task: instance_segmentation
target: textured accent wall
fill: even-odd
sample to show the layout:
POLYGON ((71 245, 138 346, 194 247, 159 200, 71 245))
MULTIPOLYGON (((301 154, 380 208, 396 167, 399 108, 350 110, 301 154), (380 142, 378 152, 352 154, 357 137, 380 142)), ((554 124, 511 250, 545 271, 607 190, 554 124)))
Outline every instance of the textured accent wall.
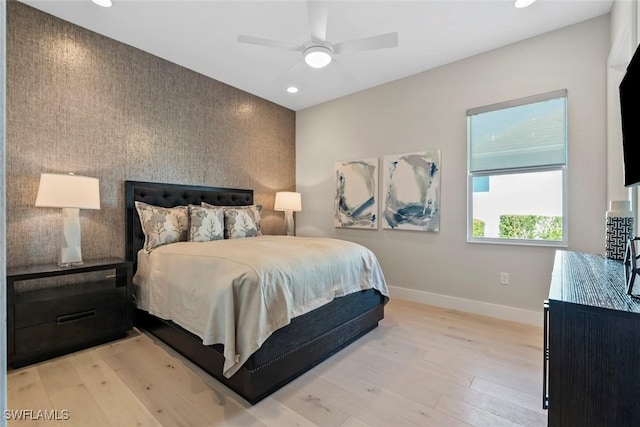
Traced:
POLYGON ((256 203, 264 205, 263 231, 268 234, 282 234, 283 214, 272 210, 275 191, 295 189, 295 113, 287 109, 132 47, 92 32, 12 0, 7 6, 7 267, 57 261, 59 244, 60 209, 34 208, 40 173, 73 173, 100 178, 101 210, 81 210, 83 259, 124 255, 124 180, 165 182, 254 189, 256 203))

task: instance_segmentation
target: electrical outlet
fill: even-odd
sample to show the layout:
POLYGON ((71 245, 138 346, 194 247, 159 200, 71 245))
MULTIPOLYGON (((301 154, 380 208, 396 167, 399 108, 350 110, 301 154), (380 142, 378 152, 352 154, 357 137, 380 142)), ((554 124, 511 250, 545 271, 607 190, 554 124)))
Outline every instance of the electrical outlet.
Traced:
POLYGON ((505 272, 501 272, 500 275, 500 284, 504 285, 508 285, 509 283, 509 273, 505 272))

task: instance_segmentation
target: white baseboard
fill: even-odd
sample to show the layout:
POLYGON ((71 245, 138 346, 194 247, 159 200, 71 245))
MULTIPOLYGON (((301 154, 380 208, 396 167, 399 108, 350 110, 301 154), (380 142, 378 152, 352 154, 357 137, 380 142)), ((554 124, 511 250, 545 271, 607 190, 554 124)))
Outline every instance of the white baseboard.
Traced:
POLYGON ((396 298, 446 308, 507 320, 537 326, 543 326, 543 312, 528 310, 462 298, 393 286, 388 286, 391 298, 396 298))

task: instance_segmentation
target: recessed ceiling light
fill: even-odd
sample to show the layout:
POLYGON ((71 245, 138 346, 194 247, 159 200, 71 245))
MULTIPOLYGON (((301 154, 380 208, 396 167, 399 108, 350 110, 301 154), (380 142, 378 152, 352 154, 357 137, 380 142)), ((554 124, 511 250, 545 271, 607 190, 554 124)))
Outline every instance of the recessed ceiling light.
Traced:
POLYGON ((524 8, 529 6, 535 2, 537 0, 515 0, 514 6, 517 8, 524 8))
POLYGON ((94 3, 102 7, 111 7, 112 5, 112 1, 110 0, 92 0, 94 3))
POLYGON ((291 86, 286 89, 288 93, 294 94, 292 93, 296 93, 300 90, 297 87, 291 86))
POLYGON ((304 58, 306 63, 313 68, 322 68, 326 66, 331 62, 332 58, 332 51, 328 47, 322 46, 311 46, 304 51, 304 58))

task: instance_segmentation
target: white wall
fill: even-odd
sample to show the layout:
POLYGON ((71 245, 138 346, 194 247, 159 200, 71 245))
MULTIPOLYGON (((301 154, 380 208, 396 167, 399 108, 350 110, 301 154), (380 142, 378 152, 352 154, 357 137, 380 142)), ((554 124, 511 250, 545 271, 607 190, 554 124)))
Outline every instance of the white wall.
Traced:
POLYGON ((372 249, 378 257, 394 294, 419 300, 473 310, 476 306, 499 317, 538 316, 543 300, 547 297, 554 252, 553 248, 466 243, 466 109, 561 89, 568 89, 569 141, 569 237, 571 251, 604 252, 604 214, 606 210, 607 92, 606 63, 610 45, 609 14, 585 22, 301 111, 297 113, 296 156, 297 190, 302 193, 304 210, 297 214, 297 231, 300 236, 327 236, 355 241, 372 249), (442 148, 441 221, 439 234, 406 231, 337 229, 332 224, 334 183, 332 179, 335 161, 423 150, 429 148, 442 148), (510 272, 510 286, 499 285, 500 272, 510 272))
POLYGON ((629 191, 624 186, 623 162, 619 96, 619 85, 626 71, 627 66, 635 49, 636 44, 636 1, 623 1, 617 0, 614 4, 611 11, 611 48, 608 59, 607 80, 607 112, 608 116, 607 151, 607 163, 608 167, 607 184, 607 196, 609 200, 626 200, 629 196, 629 191))

